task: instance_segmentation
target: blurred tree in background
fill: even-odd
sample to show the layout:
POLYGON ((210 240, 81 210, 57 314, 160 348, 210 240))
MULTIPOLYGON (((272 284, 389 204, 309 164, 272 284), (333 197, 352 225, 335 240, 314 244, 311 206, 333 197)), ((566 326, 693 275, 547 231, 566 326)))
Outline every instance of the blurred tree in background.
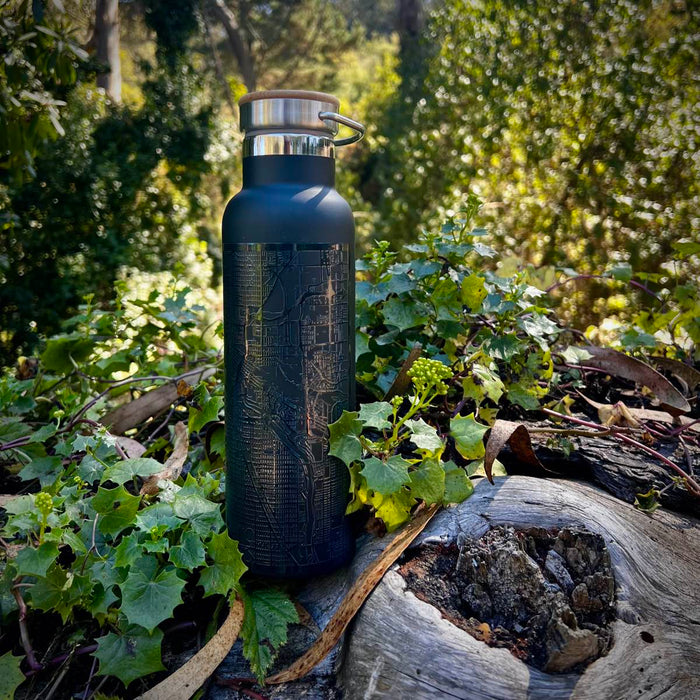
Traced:
POLYGON ((539 263, 573 264, 581 271, 595 269, 611 260, 624 259, 635 267, 656 268, 668 256, 671 241, 697 233, 699 220, 700 124, 697 46, 700 29, 700 6, 692 2, 639 0, 537 2, 533 0, 447 0, 429 19, 422 37, 426 59, 422 84, 411 83, 409 101, 403 83, 387 107, 390 122, 365 146, 366 158, 359 169, 358 186, 378 212, 376 236, 405 241, 412 239, 419 224, 440 218, 444 210, 453 207, 470 188, 476 188, 498 218, 502 242, 523 258, 539 263))
POLYGON ((487 203, 482 214, 492 220, 492 238, 519 263, 571 266, 584 273, 626 261, 637 269, 660 270, 675 239, 698 238, 700 125, 697 45, 700 8, 687 0, 564 0, 558 3, 493 0, 178 0, 0 0, 0 360, 7 363, 20 351, 29 352, 40 336, 55 332, 87 293, 99 302, 113 297, 115 279, 158 286, 157 276, 179 264, 193 287, 206 291, 220 282, 219 216, 225 202, 239 184, 240 154, 236 101, 246 90, 284 88, 327 90, 340 95, 343 111, 368 124, 368 138, 356 148, 339 150, 338 187, 356 210, 360 249, 376 238, 397 243, 414 240, 421 225, 433 225, 475 189, 487 203))

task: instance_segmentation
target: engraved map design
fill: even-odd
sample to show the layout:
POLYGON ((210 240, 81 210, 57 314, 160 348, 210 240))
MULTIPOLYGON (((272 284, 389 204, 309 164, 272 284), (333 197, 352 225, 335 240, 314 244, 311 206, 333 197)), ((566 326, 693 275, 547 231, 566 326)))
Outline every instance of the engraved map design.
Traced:
POLYGON ((352 317, 351 252, 347 244, 226 244, 224 250, 227 465, 229 524, 232 537, 238 540, 245 559, 259 567, 306 567, 333 559, 348 538, 344 518, 349 486, 346 466, 328 455, 328 425, 350 407, 354 382, 354 326, 352 317))

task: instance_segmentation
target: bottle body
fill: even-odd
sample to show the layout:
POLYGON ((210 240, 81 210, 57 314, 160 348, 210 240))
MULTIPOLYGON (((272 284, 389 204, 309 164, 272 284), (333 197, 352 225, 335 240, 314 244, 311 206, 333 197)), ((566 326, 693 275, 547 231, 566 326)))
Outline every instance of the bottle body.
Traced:
POLYGON ((334 159, 300 154, 244 158, 244 187, 228 205, 223 222, 224 320, 226 384, 227 514, 230 536, 238 540, 246 565, 258 575, 289 578, 318 575, 343 565, 352 556, 354 543, 345 515, 350 479, 344 464, 328 454, 328 424, 354 405, 354 229, 351 210, 334 188, 334 159))

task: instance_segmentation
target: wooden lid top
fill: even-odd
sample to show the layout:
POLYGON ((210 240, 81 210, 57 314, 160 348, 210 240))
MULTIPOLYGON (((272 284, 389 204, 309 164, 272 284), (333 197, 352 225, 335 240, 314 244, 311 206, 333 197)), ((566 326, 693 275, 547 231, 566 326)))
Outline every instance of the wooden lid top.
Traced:
POLYGON ((239 100, 239 106, 258 100, 271 99, 289 99, 312 100, 328 103, 335 105, 336 109, 339 107, 339 99, 331 94, 321 92, 300 90, 270 90, 249 93, 243 96, 239 100))

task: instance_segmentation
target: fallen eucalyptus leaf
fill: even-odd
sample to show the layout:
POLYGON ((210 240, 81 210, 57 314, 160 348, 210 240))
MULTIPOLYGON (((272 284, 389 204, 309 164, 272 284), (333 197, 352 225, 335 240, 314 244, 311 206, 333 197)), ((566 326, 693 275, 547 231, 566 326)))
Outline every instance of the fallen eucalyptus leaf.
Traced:
POLYGON ((690 412, 690 405, 683 395, 661 374, 649 365, 639 360, 612 349, 593 346, 586 346, 585 350, 592 355, 585 361, 585 365, 604 370, 612 375, 630 380, 647 387, 654 393, 663 408, 673 415, 690 412))
POLYGON ((510 446, 517 458, 522 462, 546 470, 534 453, 528 429, 524 424, 503 420, 496 420, 491 430, 486 443, 484 459, 484 470, 489 482, 493 484, 493 466, 496 458, 506 444, 510 446))
POLYGON ((700 372, 692 367, 682 362, 670 358, 660 357, 653 357, 652 360, 655 365, 673 374, 684 381, 687 385, 690 391, 694 391, 696 387, 700 386, 700 372))
POLYGON ((174 428, 174 446, 172 452, 164 464, 162 470, 146 479, 140 491, 140 495, 153 495, 159 492, 158 481, 165 480, 173 481, 179 477, 187 457, 189 445, 189 437, 186 424, 183 422, 178 422, 174 428))
POLYGON ((177 386, 180 380, 192 385, 213 376, 217 371, 213 368, 200 368, 172 378, 171 382, 146 392, 139 397, 110 411, 100 419, 100 423, 109 429, 111 433, 117 435, 139 425, 145 420, 162 412, 178 399, 178 390, 177 386))
POLYGON ((303 677, 317 665, 333 648, 365 600, 387 571, 423 529, 440 507, 435 505, 419 511, 412 521, 399 531, 378 557, 362 572, 344 598, 331 620, 309 650, 290 666, 266 679, 266 683, 276 684, 289 682, 303 677))
POLYGON ((219 630, 206 645, 181 667, 161 682, 140 696, 138 700, 189 700, 211 675, 227 655, 240 633, 244 614, 244 607, 240 599, 236 598, 231 607, 228 617, 219 630))

